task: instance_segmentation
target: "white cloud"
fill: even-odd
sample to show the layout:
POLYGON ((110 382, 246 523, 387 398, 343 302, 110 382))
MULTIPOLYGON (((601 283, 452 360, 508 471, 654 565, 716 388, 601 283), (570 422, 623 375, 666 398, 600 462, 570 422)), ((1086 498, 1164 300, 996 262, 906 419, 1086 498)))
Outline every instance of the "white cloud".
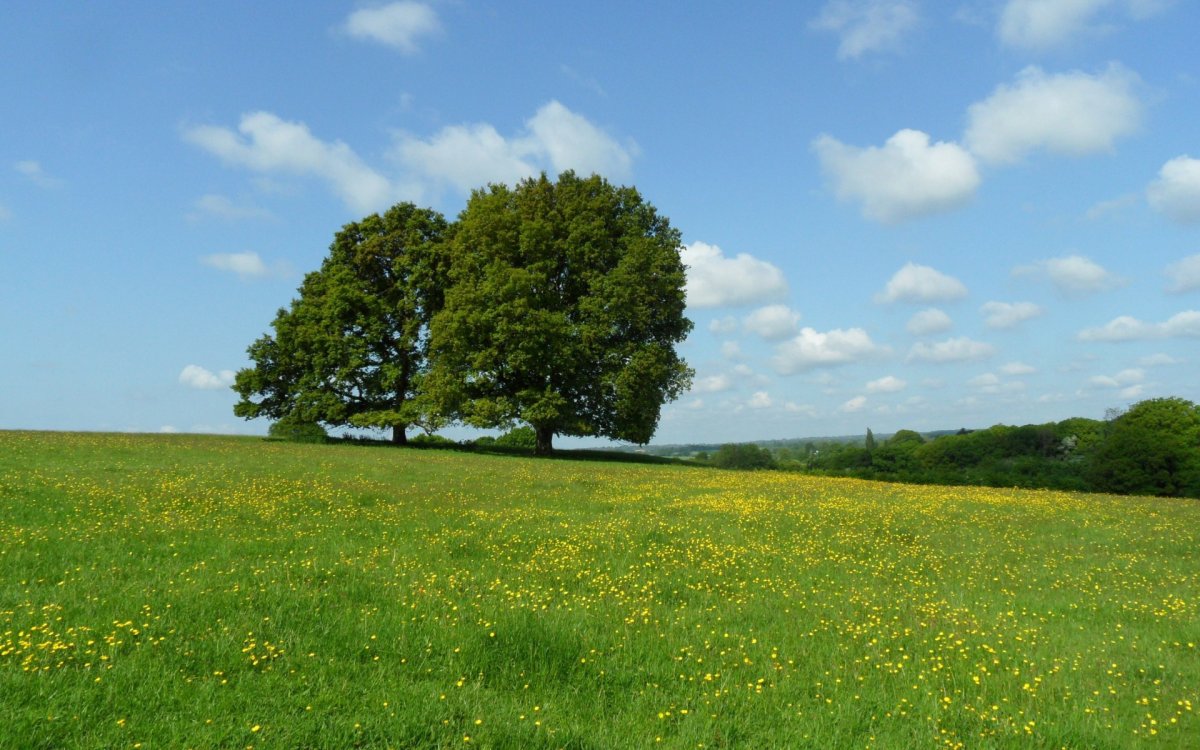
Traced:
POLYGON ((1114 375, 1110 376, 1105 375, 1095 376, 1089 379, 1090 384, 1103 387, 1114 388, 1119 388, 1141 383, 1145 380, 1145 371, 1139 368, 1130 368, 1119 372, 1114 375))
POLYGON ((1027 364, 1019 362, 1012 362, 1006 364, 999 369, 1006 375, 1016 376, 1032 374, 1037 372, 1036 368, 1027 364))
POLYGON ((1134 193, 1120 195, 1116 198, 1099 202, 1089 208, 1085 215, 1089 221, 1094 221, 1115 213, 1140 203, 1141 199, 1141 195, 1134 193))
POLYGON ((1200 337, 1200 311, 1189 310, 1178 313, 1163 323, 1150 323, 1128 316, 1119 316, 1104 326, 1086 329, 1080 332, 1076 338, 1085 341, 1117 342, 1181 337, 1192 338, 1200 337))
POLYGON ((1000 329, 1011 328, 1022 322, 1044 314, 1044 309, 1038 305, 1030 302, 1022 302, 1010 303, 994 301, 989 301, 982 306, 980 310, 985 318, 985 323, 988 327, 1000 329))
POLYGON ((693 242, 682 248, 681 257, 687 269, 686 293, 688 307, 705 308, 749 305, 786 296, 788 287, 782 271, 776 266, 743 253, 731 258, 725 256, 719 247, 701 242, 693 242))
POLYGON ((1115 139, 1136 132, 1141 120, 1142 106, 1133 91, 1138 81, 1137 75, 1117 64, 1112 64, 1102 73, 1093 76, 1079 71, 1049 75, 1034 65, 1019 72, 1015 85, 999 85, 988 98, 969 107, 965 143, 972 153, 989 162, 1000 163, 1017 162, 1030 152, 1041 149, 1052 153, 1075 156, 1113 151, 1115 139))
POLYGON ((47 174, 39 162, 34 160, 23 160, 14 163, 14 169, 29 179, 37 186, 46 189, 51 189, 60 187, 64 181, 47 174))
POLYGON ((1008 0, 1002 11, 997 32, 1002 42, 1009 45, 1037 51, 1057 47, 1083 35, 1098 33, 1106 28, 1096 22, 1096 17, 1106 10, 1122 11, 1135 19, 1140 20, 1160 11, 1171 4, 1174 0, 1008 0))
POLYGON ((871 381, 866 384, 866 389, 868 393, 892 393, 904 390, 907 384, 904 380, 889 375, 878 379, 871 381))
POLYGON ((463 194, 490 182, 514 183, 544 170, 557 174, 570 169, 585 175, 595 173, 616 179, 626 179, 631 173, 636 146, 625 147, 584 117, 573 112, 557 101, 551 100, 526 121, 524 132, 506 139, 492 125, 485 123, 447 126, 427 140, 401 132, 392 151, 393 157, 407 169, 431 183, 451 186, 463 194))
POLYGON ((867 402, 867 396, 860 395, 846 401, 839 407, 839 411, 846 413, 854 413, 862 410, 865 406, 867 402))
POLYGON ((179 429, 172 425, 163 425, 159 428, 158 432, 164 434, 174 434, 179 433, 179 429))
POLYGON ((560 103, 553 100, 540 108, 526 124, 531 135, 528 147, 532 153, 546 158, 556 174, 571 169, 584 174, 596 173, 618 179, 628 177, 631 172, 633 153, 618 143, 605 132, 580 115, 576 114, 560 103))
POLYGON ((1179 293, 1200 290, 1200 253, 1185 258, 1167 267, 1165 272, 1169 279, 1168 292, 1179 293))
POLYGON ((784 410, 789 413, 802 414, 812 417, 816 417, 816 410, 812 405, 806 404, 801 404, 791 401, 789 401, 784 404, 784 410))
POLYGON ((350 208, 363 213, 382 208, 391 202, 397 191, 388 179, 365 164, 351 148, 341 141, 327 142, 314 137, 305 124, 285 121, 272 113, 260 111, 243 115, 236 133, 227 128, 205 125, 186 128, 183 134, 184 139, 215 155, 228 164, 247 168, 260 173, 282 173, 323 179, 350 208))
POLYGON ((1200 160, 1184 155, 1169 160, 1161 167, 1158 178, 1147 188, 1147 198, 1151 207, 1175 221, 1182 223, 1193 223, 1200 222, 1200 160))
POLYGON ((973 387, 986 389, 997 387, 1001 382, 1000 378, 993 373, 984 373, 968 380, 968 385, 973 387))
POLYGON ((869 219, 886 223, 895 223, 913 218, 954 209, 971 199, 981 181, 973 157, 958 144, 947 142, 930 143, 929 135, 921 131, 905 129, 897 132, 881 147, 861 148, 844 144, 828 135, 822 135, 813 142, 813 148, 839 199, 862 202, 862 214, 869 219))
POLYGON ((770 305, 758 309, 743 319, 742 323, 746 330, 756 334, 768 341, 776 341, 788 338, 796 334, 801 315, 786 305, 770 305))
POLYGON ((1079 294, 1103 291, 1114 288, 1124 282, 1121 279, 1086 257, 1074 255, 1040 261, 1034 264, 1015 268, 1013 272, 1016 276, 1042 277, 1048 279, 1062 292, 1068 294, 1079 294))
POLYGON ((911 334, 919 336, 943 332, 953 327, 953 321, 945 312, 937 308, 929 308, 916 313, 911 317, 906 325, 906 330, 911 334))
POLYGON ((836 329, 823 333, 805 326, 795 338, 777 345, 773 365, 780 374, 793 374, 815 368, 841 365, 866 360, 887 353, 887 349, 874 343, 862 328, 836 329))
POLYGON ((463 193, 492 182, 513 184, 538 172, 529 152, 522 144, 505 138, 491 124, 479 124, 447 126, 429 139, 423 139, 404 133, 398 135, 393 156, 408 169, 423 176, 436 185, 448 185, 463 193))
POLYGON ((895 273, 887 283, 883 291, 875 296, 875 301, 879 303, 906 302, 915 303, 949 301, 965 297, 968 293, 966 288, 959 280, 938 271, 930 267, 916 264, 910 262, 895 273))
POLYGON ((405 54, 415 54, 418 50, 418 40, 439 32, 441 28, 435 11, 427 4, 405 0, 381 6, 357 10, 348 17, 343 27, 344 31, 354 37, 378 42, 397 49, 405 54))
POLYGON ((1177 364, 1181 361, 1164 353, 1156 353, 1156 354, 1145 356, 1139 360, 1139 364, 1145 367, 1167 366, 1177 364))
POLYGON ((232 370, 222 370, 218 373, 214 373, 200 366, 193 364, 189 364, 183 368, 178 379, 181 384, 197 389, 208 390, 227 388, 234 382, 235 374, 232 370))
POLYGON ((986 343, 975 341, 965 337, 958 337, 935 343, 919 342, 911 348, 907 357, 908 361, 919 361, 937 363, 946 363, 976 361, 991 357, 995 351, 993 346, 986 343))
POLYGON ((272 268, 267 265, 256 252, 245 252, 243 253, 222 253, 203 256, 200 261, 205 265, 219 270, 233 273, 237 275, 243 280, 273 276, 283 276, 287 274, 287 266, 279 264, 272 268))
POLYGON ((729 334, 738 330, 739 324, 736 318, 732 316, 727 316, 722 318, 716 319, 710 322, 709 326, 709 330, 716 335, 729 334))
POLYGON ((773 405, 773 401, 766 391, 756 391, 750 398, 746 405, 753 409, 764 409, 769 408, 773 405))
POLYGON ((824 7, 819 16, 810 23, 810 28, 835 33, 840 37, 838 59, 857 58, 866 53, 888 51, 897 49, 905 35, 917 26, 919 19, 917 5, 911 0, 831 0, 824 7))
POLYGON ((733 387, 733 380, 726 374, 720 374, 703 377, 695 380, 692 385, 691 392, 696 393, 713 393, 727 391, 733 387))
POLYGON ((513 183, 544 170, 557 174, 570 168, 584 174, 599 173, 618 180, 629 176, 636 146, 624 147, 586 119, 554 100, 542 106, 525 124, 524 132, 507 139, 488 123, 449 126, 427 139, 399 132, 388 155, 404 170, 401 178, 392 179, 366 164, 348 145, 340 141, 325 142, 313 135, 305 124, 285 121, 268 111, 244 114, 236 131, 208 124, 184 129, 183 138, 220 158, 226 163, 268 175, 285 174, 323 179, 350 208, 363 213, 381 209, 402 197, 416 198, 448 186, 465 193, 491 182, 513 183))
POLYGON ((730 340, 722 342, 721 349, 721 353, 724 358, 731 361, 741 360, 744 356, 739 342, 730 340))
POLYGON ((266 209, 250 205, 240 206, 234 203, 227 197, 215 194, 206 194, 197 199, 193 205, 195 210, 188 216, 189 219, 196 220, 206 215, 229 221, 259 219, 274 219, 274 215, 266 209))

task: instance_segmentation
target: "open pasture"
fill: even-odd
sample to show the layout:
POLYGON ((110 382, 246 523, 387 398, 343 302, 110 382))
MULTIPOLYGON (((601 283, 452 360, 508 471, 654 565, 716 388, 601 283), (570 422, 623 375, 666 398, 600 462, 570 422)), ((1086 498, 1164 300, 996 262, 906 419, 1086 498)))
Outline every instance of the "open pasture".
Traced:
POLYGON ((1200 547, 1200 503, 1187 501, 973 488, 914 487, 791 475, 334 445, 293 445, 241 438, 0 432, 0 748, 351 747, 631 748, 1200 747, 1200 547))

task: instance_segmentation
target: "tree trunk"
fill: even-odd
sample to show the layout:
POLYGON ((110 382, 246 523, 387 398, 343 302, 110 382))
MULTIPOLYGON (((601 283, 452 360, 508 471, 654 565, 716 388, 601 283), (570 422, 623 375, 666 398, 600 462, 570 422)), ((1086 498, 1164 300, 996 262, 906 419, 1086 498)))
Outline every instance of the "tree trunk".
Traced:
POLYGON ((406 428, 407 425, 399 424, 394 424, 392 430, 392 435, 391 442, 395 445, 407 445, 406 428))
POLYGON ((554 431, 552 427, 538 426, 535 429, 536 434, 535 455, 548 455, 553 451, 552 442, 554 431))

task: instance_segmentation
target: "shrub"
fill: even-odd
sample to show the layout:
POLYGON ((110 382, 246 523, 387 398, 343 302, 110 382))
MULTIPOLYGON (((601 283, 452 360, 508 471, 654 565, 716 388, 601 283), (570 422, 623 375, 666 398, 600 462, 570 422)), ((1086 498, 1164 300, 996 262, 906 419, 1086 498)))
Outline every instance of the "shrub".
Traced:
POLYGON ((457 442, 453 440, 437 434, 427 434, 423 433, 411 438, 408 442, 409 445, 416 446, 434 447, 439 446, 458 446, 457 442))
POLYGON ((268 436, 273 439, 305 443, 324 443, 327 439, 326 430, 318 423, 289 418, 285 417, 271 424, 268 430, 268 436))
POLYGON ((531 450, 536 447, 536 432, 532 427, 526 426, 521 426, 508 431, 495 440, 495 445, 499 447, 514 448, 527 448, 531 450))

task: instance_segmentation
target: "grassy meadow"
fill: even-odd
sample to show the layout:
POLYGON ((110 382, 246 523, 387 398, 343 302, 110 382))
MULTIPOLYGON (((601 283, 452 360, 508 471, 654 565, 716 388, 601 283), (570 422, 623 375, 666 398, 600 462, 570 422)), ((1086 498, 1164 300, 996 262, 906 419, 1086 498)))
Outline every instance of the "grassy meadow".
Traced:
POLYGON ((906 486, 778 473, 526 458, 350 445, 297 445, 242 438, 0 432, 0 748, 910 748, 1200 748, 1200 502, 1032 491, 906 486))

